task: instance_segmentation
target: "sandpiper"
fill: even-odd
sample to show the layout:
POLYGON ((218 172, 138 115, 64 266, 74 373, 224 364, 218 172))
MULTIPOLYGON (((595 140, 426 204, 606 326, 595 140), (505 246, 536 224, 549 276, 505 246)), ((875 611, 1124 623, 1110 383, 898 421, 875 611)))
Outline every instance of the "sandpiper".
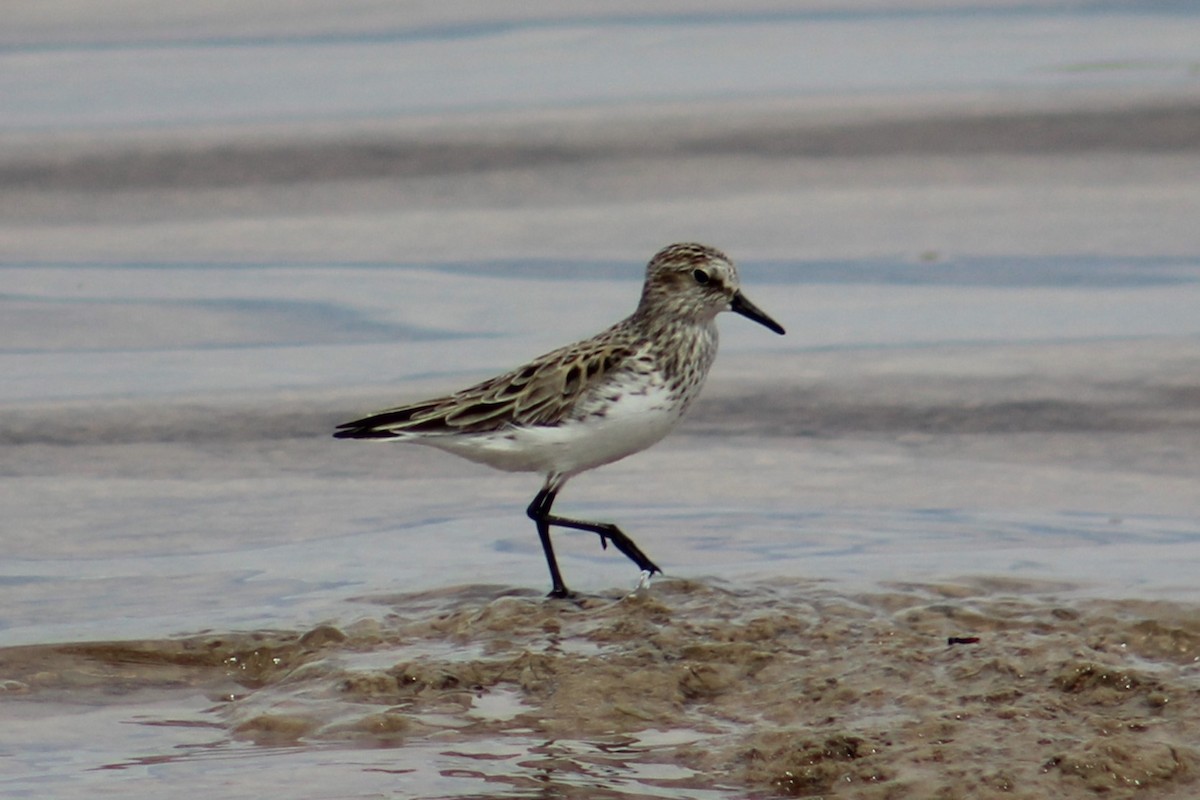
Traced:
POLYGON ((660 570, 617 525, 551 515, 556 496, 570 477, 645 449, 665 437, 697 396, 716 354, 719 339, 714 317, 722 311, 734 311, 782 335, 785 329, 743 296, 734 263, 721 252, 704 244, 684 243, 664 247, 648 263, 640 302, 633 314, 597 335, 553 351, 511 371, 444 397, 390 408, 338 426, 335 437, 416 442, 503 470, 544 473, 545 483, 526 510, 535 523, 552 579, 551 597, 570 597, 557 563, 549 533, 551 525, 597 533, 604 548, 610 542, 642 570, 644 580, 660 570))

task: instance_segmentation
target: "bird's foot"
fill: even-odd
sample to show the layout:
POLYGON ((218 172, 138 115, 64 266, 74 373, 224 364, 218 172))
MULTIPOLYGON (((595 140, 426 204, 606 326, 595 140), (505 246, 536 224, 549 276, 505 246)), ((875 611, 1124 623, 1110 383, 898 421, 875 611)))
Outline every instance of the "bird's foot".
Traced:
POLYGON ((637 584, 630 596, 637 597, 644 597, 649 593, 651 582, 653 576, 657 570, 643 569, 640 574, 637 584))

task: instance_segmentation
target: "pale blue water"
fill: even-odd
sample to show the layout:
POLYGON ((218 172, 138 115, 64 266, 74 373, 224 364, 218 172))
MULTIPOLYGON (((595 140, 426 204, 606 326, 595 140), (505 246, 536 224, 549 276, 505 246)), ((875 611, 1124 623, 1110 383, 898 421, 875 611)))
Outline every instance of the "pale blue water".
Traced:
MULTIPOLYGON (((519 263, 351 264, 321 266, 237 264, 134 266, 104 264, 6 265, 0 306, 8 320, 8 341, 0 346, 0 402, 20 403, 104 398, 164 397, 294 389, 317 390, 459 375, 514 364, 556 345, 562 337, 581 338, 626 315, 636 302, 642 267, 631 263, 533 261, 519 263), (586 309, 572 304, 581 294, 590 298, 586 309), (536 323, 526 313, 529 304, 539 307, 536 323), (410 291, 417 278, 427 294, 410 291)), ((748 295, 769 297, 772 314, 788 321, 789 337, 765 338, 748 326, 724 324, 723 350, 800 353, 840 348, 931 347, 953 344, 1015 344, 1199 335, 1200 265, 1190 258, 1077 258, 964 258, 931 265, 905 261, 743 262, 748 295)))
POLYGON ((331 121, 415 114, 723 99, 922 90, 997 90, 1188 85, 1195 80, 1197 12, 1193 5, 1127 3, 1069 9, 1053 5, 935 11, 901 7, 885 12, 730 12, 548 18, 339 33, 190 36, 185 29, 169 37, 142 38, 136 29, 100 42, 31 38, 0 48, 0 96, 5 110, 0 131, 191 126, 209 123, 331 121))

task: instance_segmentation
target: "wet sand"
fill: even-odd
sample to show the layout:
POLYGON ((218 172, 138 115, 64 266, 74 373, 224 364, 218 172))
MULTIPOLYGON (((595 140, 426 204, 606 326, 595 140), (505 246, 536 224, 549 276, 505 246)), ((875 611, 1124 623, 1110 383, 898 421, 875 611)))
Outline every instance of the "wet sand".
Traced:
MULTIPOLYGON (((360 762, 358 770, 342 770, 340 797, 378 789, 408 796, 704 797, 833 796, 872 798, 919 796, 989 798, 1191 797, 1200 764, 1195 731, 1200 722, 1195 666, 1200 650, 1196 608, 1168 602, 1060 601, 1062 586, 998 578, 929 585, 889 583, 865 593, 834 591, 814 581, 780 579, 761 584, 665 580, 639 595, 547 601, 536 594, 486 586, 454 587, 419 595, 361 598, 380 609, 356 621, 295 632, 212 633, 180 639, 35 646, 0 652, 6 704, 15 718, 27 719, 43 703, 68 701, 79 708, 139 706, 167 694, 189 699, 168 718, 148 708, 131 721, 150 728, 203 733, 196 742, 143 747, 126 762, 95 765, 112 771, 235 756, 244 743, 360 762), (383 750, 389 767, 375 766, 383 750)), ((195 788, 216 788, 199 775, 195 788)))

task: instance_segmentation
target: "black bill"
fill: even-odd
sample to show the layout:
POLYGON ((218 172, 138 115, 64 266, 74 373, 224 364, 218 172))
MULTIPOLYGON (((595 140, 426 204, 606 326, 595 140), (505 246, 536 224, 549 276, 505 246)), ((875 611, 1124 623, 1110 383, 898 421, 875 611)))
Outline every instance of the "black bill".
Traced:
POLYGON ((783 335, 786 330, 747 299, 739 290, 734 294, 730 306, 732 311, 759 323, 778 334, 783 335))

